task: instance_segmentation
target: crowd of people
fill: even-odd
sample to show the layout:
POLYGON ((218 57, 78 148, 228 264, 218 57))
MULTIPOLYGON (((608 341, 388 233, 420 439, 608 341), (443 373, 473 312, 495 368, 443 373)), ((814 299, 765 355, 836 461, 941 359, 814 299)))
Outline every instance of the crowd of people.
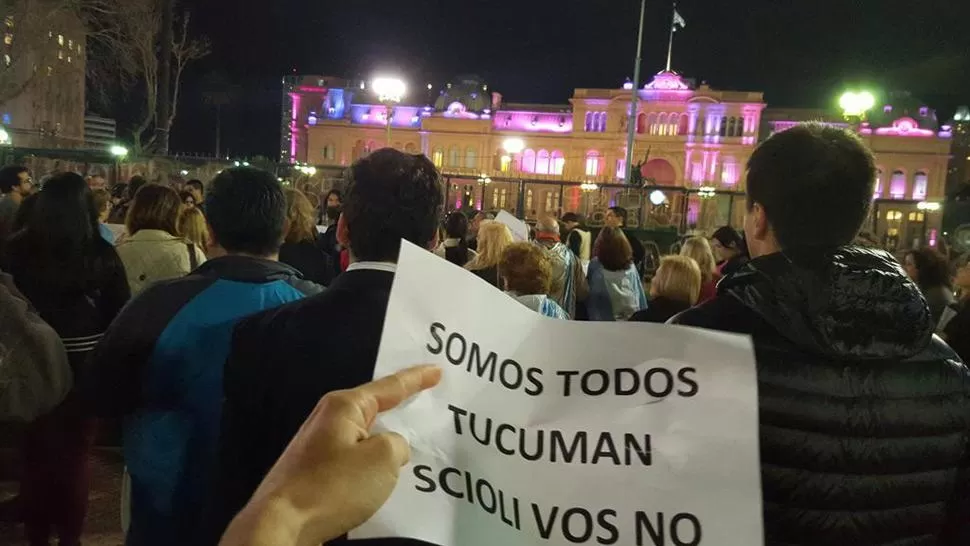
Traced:
MULTIPOLYGON (((638 267, 647 259, 642 243, 625 228, 625 209, 611 209, 595 238, 577 214, 539 218, 531 241, 516 241, 509 227, 481 212, 442 214, 441 176, 429 158, 382 148, 350 167, 344 193, 330 192, 319 211, 299 191, 283 189, 274 175, 246 167, 225 170, 204 186, 177 189, 133 180, 122 193, 92 191, 77 173, 56 174, 33 194, 26 169, 8 166, 1 171, 0 227, 8 225, 1 252, 1 373, 18 367, 20 381, 0 382, 0 410, 25 421, 22 513, 30 546, 80 543, 88 492, 88 458, 97 424, 120 422, 130 493, 129 545, 343 543, 341 535, 368 518, 386 499, 408 454, 399 437, 366 432, 376 413, 439 381, 440 370, 423 367, 371 384, 401 239, 427 249, 550 319, 657 322, 745 334, 752 337, 757 361, 765 544, 771 545, 884 544, 970 545, 970 373, 963 363, 970 335, 970 267, 963 260, 952 276, 947 261, 932 249, 914 250, 901 263, 885 252, 852 244, 868 214, 875 177, 873 155, 855 135, 838 129, 805 124, 771 137, 754 152, 748 166, 743 234, 729 227, 684 242, 678 255, 662 257, 653 278, 644 279, 638 267), (113 243, 101 225, 123 208, 125 230, 113 243)), ((401 538, 364 544, 419 544, 401 538)))

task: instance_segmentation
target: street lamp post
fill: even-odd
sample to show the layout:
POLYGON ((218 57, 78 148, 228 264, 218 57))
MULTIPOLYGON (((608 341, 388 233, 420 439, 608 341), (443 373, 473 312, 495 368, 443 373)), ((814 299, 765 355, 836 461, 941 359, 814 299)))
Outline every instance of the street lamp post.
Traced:
POLYGON ((406 91, 406 85, 401 79, 388 77, 379 77, 374 80, 372 84, 372 88, 378 96, 378 100, 386 107, 386 132, 387 146, 391 147, 391 132, 392 128, 391 123, 395 105, 401 102, 406 91))
MULTIPOLYGON (((514 137, 510 137, 503 141, 502 147, 508 158, 508 169, 510 173, 513 169, 514 161, 514 156, 521 153, 525 147, 524 141, 520 138, 514 137)), ((524 181, 520 179, 519 184, 519 188, 517 202, 517 213, 520 219, 525 219, 525 190, 524 181)), ((504 157, 503 164, 505 164, 504 157)))
POLYGON ((109 150, 111 154, 115 159, 115 184, 119 183, 121 178, 121 163, 127 156, 129 152, 126 147, 117 144, 111 146, 109 150))

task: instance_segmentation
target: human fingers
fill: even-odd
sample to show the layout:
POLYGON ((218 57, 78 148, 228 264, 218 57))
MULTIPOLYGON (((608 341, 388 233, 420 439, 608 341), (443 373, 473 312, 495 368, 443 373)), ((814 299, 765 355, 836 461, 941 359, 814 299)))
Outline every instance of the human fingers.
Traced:
POLYGON ((359 396, 359 404, 362 420, 359 424, 368 429, 378 414, 394 408, 415 394, 435 386, 441 381, 441 369, 434 365, 423 365, 406 369, 391 375, 361 386, 354 390, 359 396))
POLYGON ((409 443, 402 435, 392 432, 385 432, 379 434, 373 435, 358 444, 360 448, 374 458, 375 461, 381 464, 390 463, 394 471, 405 465, 410 459, 410 447, 409 443))

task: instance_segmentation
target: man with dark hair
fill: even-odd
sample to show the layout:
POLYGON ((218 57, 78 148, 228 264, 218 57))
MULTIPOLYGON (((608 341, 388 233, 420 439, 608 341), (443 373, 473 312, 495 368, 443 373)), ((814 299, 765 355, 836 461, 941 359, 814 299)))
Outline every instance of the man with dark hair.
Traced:
POLYGON ((619 206, 607 209, 605 216, 604 222, 607 227, 617 228, 623 231, 631 245, 633 252, 634 266, 642 273, 646 256, 646 251, 641 241, 632 233, 626 229, 628 210, 619 206))
POLYGON ((125 199, 115 207, 111 211, 108 222, 115 224, 125 224, 127 215, 135 196, 141 188, 147 184, 147 179, 139 175, 133 175, 125 186, 125 199))
POLYGON ((575 255, 582 260, 587 261, 591 260, 591 235, 585 227, 583 217, 577 213, 569 212, 563 215, 560 224, 563 232, 562 240, 573 253, 575 255))
POLYGON ((320 292, 321 287, 303 280, 299 272, 277 261, 286 215, 286 200, 275 176, 249 167, 225 170, 213 180, 209 195, 210 259, 186 277, 154 284, 131 301, 109 328, 92 360, 90 372, 82 380, 79 390, 99 416, 124 417, 124 458, 131 478, 131 524, 127 538, 127 545, 197 544, 203 524, 203 512, 208 505, 221 415, 223 369, 234 324, 242 317, 320 292))
MULTIPOLYGON (((247 318, 237 326, 225 371, 225 395, 218 481, 216 485, 217 512, 209 516, 213 526, 207 537, 215 543, 234 515, 241 509, 323 395, 332 391, 356 387, 371 380, 402 238, 427 249, 434 248, 443 199, 440 175, 429 158, 384 148, 352 165, 337 233, 341 244, 349 248, 352 263, 323 294, 247 318)), ((415 544, 411 541, 378 541, 383 544, 415 544)))
POLYGON ((872 154, 855 134, 817 125, 802 125, 772 136, 754 152, 748 164, 745 235, 752 260, 720 282, 717 297, 672 319, 672 323, 746 334, 753 338, 758 368, 762 480, 766 545, 871 544, 920 544, 943 546, 970 545, 970 372, 949 347, 933 335, 934 325, 924 298, 888 252, 849 246, 868 214, 876 173, 872 154))
POLYGON ((18 165, 10 165, 0 169, 0 208, 0 241, 6 238, 10 233, 18 209, 24 198, 31 193, 32 183, 28 169, 18 165))
POLYGON ((185 184, 184 189, 192 194, 197 207, 205 213, 205 191, 204 184, 199 179, 190 179, 185 184))

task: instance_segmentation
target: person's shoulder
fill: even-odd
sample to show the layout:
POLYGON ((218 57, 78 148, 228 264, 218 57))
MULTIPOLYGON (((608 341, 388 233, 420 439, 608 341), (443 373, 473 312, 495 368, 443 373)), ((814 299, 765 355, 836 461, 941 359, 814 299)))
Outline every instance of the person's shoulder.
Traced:
POLYGON ((716 330, 736 331, 740 328, 744 331, 744 323, 743 316, 747 310, 737 299, 729 294, 720 294, 710 300, 680 313, 671 318, 667 323, 672 324, 697 327, 716 330))

